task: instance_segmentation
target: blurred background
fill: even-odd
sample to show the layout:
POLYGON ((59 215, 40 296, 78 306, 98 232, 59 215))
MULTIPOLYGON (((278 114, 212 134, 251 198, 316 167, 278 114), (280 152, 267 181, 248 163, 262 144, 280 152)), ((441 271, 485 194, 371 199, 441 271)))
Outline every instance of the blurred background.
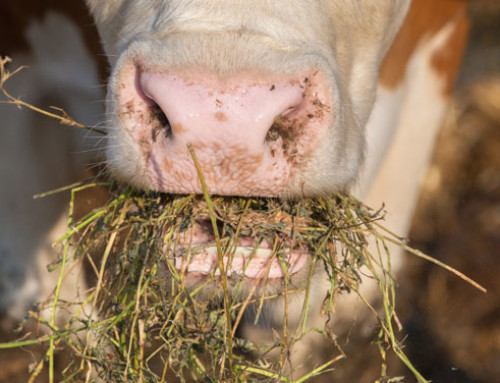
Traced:
POLYGON ((407 333, 406 350, 413 362, 423 375, 434 382, 464 382, 489 383, 500 382, 500 0, 472 0, 471 4, 472 28, 469 44, 452 102, 435 150, 433 163, 428 172, 410 235, 411 245, 460 270, 489 290, 484 294, 448 272, 436 266, 408 256, 410 266, 398 280, 401 286, 398 298, 401 319, 407 333))

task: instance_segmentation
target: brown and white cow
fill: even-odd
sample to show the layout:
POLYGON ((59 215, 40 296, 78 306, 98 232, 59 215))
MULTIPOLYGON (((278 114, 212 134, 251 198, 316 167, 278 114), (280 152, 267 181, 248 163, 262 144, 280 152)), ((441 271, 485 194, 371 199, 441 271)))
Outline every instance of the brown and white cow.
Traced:
MULTIPOLYGON (((419 188, 456 73, 467 33, 466 0, 406 0, 273 0, 87 0, 110 64, 105 120, 99 120, 104 94, 99 85, 99 72, 94 61, 96 38, 88 38, 89 21, 83 21, 86 32, 82 33, 75 21, 82 25, 83 6, 61 1, 51 1, 52 10, 43 8, 35 2, 26 0, 21 3, 0 5, 0 12, 6 20, 0 32, 0 49, 31 69, 11 81, 10 89, 38 104, 58 105, 89 126, 100 122, 107 128, 106 162, 113 176, 142 189, 176 193, 201 193, 201 187, 186 144, 193 144, 205 175, 210 193, 297 198, 351 188, 373 207, 385 202, 388 212, 388 226, 402 236, 407 232, 419 188), (278 117, 280 129, 269 131, 278 117)), ((52 287, 42 267, 55 255, 49 245, 64 223, 65 198, 32 201, 31 195, 78 179, 82 174, 88 151, 95 147, 95 137, 86 137, 86 146, 79 145, 85 134, 55 127, 51 121, 1 104, 2 124, 0 135, 2 176, 0 206, 0 310, 21 318, 28 304, 45 296, 52 287)), ((350 296, 337 310, 338 322, 349 321, 359 312, 350 296)), ((283 318, 277 303, 269 316, 267 326, 280 327, 283 318)), ((403 267, 398 254, 394 254, 393 271, 403 267)), ((321 302, 324 291, 320 289, 316 301, 321 302)))

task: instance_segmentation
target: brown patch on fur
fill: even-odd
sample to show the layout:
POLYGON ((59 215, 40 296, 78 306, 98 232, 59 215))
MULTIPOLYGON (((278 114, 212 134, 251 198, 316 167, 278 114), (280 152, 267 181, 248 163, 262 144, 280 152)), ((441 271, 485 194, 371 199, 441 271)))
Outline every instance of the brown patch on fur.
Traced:
POLYGON ((439 51, 434 54, 431 60, 432 67, 442 76, 446 79, 446 85, 444 89, 444 94, 447 95, 451 94, 465 49, 464 41, 466 41, 469 30, 469 21, 465 18, 461 18, 458 22, 446 45, 439 51))
POLYGON ((468 0, 413 0, 409 13, 389 52, 382 63, 379 76, 381 84, 389 88, 396 88, 403 80, 410 60, 417 47, 424 39, 428 39, 451 21, 456 20, 458 25, 443 52, 439 52, 432 60, 432 64, 447 80, 446 93, 450 92, 457 73, 465 45, 469 23, 467 12, 468 0))
MULTIPOLYGON (((466 271, 467 275, 487 288, 489 293, 485 294, 471 288, 453 275, 411 258, 411 262, 399 278, 404 279, 407 286, 403 291, 410 295, 398 300, 404 303, 403 319, 411 317, 412 329, 417 325, 419 337, 410 337, 406 345, 414 362, 424 366, 435 375, 425 375, 434 382, 452 381, 451 376, 438 375, 448 365, 465 372, 471 382, 496 383, 500 374, 500 281, 497 274, 500 269, 500 210, 500 59, 491 51, 484 49, 486 44, 476 40, 469 54, 483 60, 492 60, 499 68, 494 76, 483 77, 480 82, 475 82, 458 92, 436 146, 433 166, 420 199, 410 238, 416 247, 439 260, 460 270, 466 271), (429 352, 420 353, 423 344, 429 352)), ((475 75, 484 76, 483 69, 479 66, 469 73, 469 79, 474 79, 475 75)), ((495 45, 500 48, 500 34, 495 45)))

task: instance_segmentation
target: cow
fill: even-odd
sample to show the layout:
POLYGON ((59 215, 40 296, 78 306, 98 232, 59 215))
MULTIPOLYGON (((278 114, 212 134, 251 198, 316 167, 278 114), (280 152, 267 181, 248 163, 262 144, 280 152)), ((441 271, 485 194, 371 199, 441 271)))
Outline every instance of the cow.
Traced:
MULTIPOLYGON (((65 197, 55 197, 43 202, 30 200, 32 194, 81 179, 91 150, 104 150, 111 177, 141 189, 172 193, 202 193, 187 143, 194 145, 210 193, 222 195, 271 196, 295 199, 349 189, 372 206, 386 205, 388 227, 400 235, 406 234, 416 201, 420 182, 430 158, 434 141, 456 76, 468 29, 465 0, 363 0, 316 1, 114 0, 86 0, 98 31, 109 67, 107 97, 98 85, 104 70, 97 67, 93 59, 97 52, 96 39, 82 6, 54 0, 50 11, 27 0, 25 10, 9 4, 1 6, 2 14, 12 18, 2 36, 2 48, 19 62, 33 68, 9 84, 35 102, 58 105, 90 126, 102 123, 108 133, 105 141, 90 134, 45 126, 52 122, 1 106, 5 126, 1 131, 2 166, 0 252, 0 310, 15 318, 21 319, 30 303, 45 297, 52 287, 43 267, 55 254, 49 245, 60 233, 65 221, 65 197), (12 23, 17 17, 26 20, 30 12, 39 16, 30 22, 12 23), (100 120, 102 99, 105 99, 105 121, 100 120), (20 40, 19 25, 27 28, 26 37, 20 40), (84 34, 76 25, 84 25, 84 34)), ((340 296, 336 316, 337 326, 346 327, 361 310, 351 296, 340 296)), ((280 327, 283 317, 277 303, 265 326, 280 327)), ((403 268, 403 260, 395 250, 392 262, 393 273, 403 268)), ((248 335, 263 330, 248 325, 248 335)), ((312 312, 322 300, 320 288, 312 312)), ((369 281, 362 284, 368 295, 371 290, 369 281)))

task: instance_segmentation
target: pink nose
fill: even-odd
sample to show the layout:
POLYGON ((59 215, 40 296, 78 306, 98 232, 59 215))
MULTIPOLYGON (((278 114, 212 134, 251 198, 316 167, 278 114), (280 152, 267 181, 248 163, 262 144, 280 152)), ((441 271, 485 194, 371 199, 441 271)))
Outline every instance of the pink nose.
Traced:
POLYGON ((212 148, 238 148, 238 150, 245 150, 250 154, 262 153, 270 150, 266 144, 266 137, 275 120, 285 116, 301 103, 303 98, 304 86, 298 83, 255 84, 247 85, 239 78, 237 83, 207 83, 206 79, 184 79, 175 75, 152 73, 142 73, 140 77, 140 87, 143 93, 159 107, 164 114, 166 129, 171 129, 172 140, 175 144, 185 147, 188 142, 205 146, 216 145, 212 148))
MULTIPOLYGON (((210 193, 225 195, 275 196, 285 194, 311 153, 317 148, 328 124, 330 112, 327 91, 321 87, 318 74, 284 77, 267 77, 243 72, 222 78, 213 74, 202 72, 188 72, 165 73, 143 70, 131 65, 122 71, 118 79, 116 93, 121 129, 126 134, 114 136, 117 141, 113 146, 123 150, 127 163, 116 154, 116 176, 143 188, 173 193, 202 193, 201 185, 193 159, 187 148, 188 143, 192 145, 200 163, 210 193)), ((112 155, 114 149, 110 144, 112 155)))

